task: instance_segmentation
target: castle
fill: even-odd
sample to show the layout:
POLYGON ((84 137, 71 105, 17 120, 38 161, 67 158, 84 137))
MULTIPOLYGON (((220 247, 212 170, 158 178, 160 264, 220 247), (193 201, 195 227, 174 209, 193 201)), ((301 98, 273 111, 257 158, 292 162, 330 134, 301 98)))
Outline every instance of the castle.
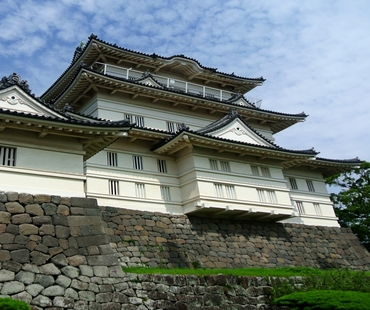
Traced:
POLYGON ((27 83, 14 73, 0 81, 0 186, 2 190, 35 194, 39 193, 62 196, 95 198, 100 205, 145 211, 255 221, 279 221, 302 224, 339 227, 325 184, 324 178, 347 170, 362 163, 359 159, 339 160, 320 158, 315 150, 288 150, 274 143, 274 135, 307 118, 305 113, 291 114, 266 110, 260 107, 261 101, 249 98, 247 93, 264 82, 263 78, 247 78, 221 72, 214 68, 205 67, 196 60, 182 55, 167 57, 133 51, 102 41, 92 34, 86 42, 77 48, 70 65, 39 99, 34 97, 27 83))

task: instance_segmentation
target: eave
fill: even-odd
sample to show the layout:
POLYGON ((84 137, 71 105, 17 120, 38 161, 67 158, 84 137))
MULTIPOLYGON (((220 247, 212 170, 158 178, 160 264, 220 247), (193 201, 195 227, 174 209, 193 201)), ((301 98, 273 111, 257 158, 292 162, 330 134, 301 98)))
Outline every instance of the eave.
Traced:
POLYGON ((175 91, 170 89, 151 86, 146 85, 139 82, 102 74, 87 68, 81 68, 77 75, 56 99, 54 103, 56 108, 61 108, 67 103, 79 110, 79 100, 90 97, 89 92, 99 92, 102 88, 111 93, 123 93, 130 94, 132 98, 143 97, 151 98, 153 103, 160 100, 169 104, 175 107, 179 105, 187 106, 191 111, 200 108, 205 110, 210 114, 218 113, 227 114, 234 108, 245 120, 252 119, 262 124, 267 123, 275 134, 276 133, 287 128, 297 123, 305 120, 306 114, 288 114, 273 112, 226 102, 215 100, 175 91))
POLYGON ((119 138, 126 135, 130 127, 99 126, 99 124, 77 124, 71 123, 61 120, 46 119, 46 118, 24 115, 20 115, 8 113, 0 113, 0 132, 9 129, 15 129, 35 133, 37 137, 41 139, 49 135, 56 136, 61 136, 78 139, 82 145, 84 152, 85 150, 84 160, 86 160, 119 138))
POLYGON ((171 155, 185 148, 193 149, 196 146, 211 149, 219 153, 227 152, 235 154, 240 157, 248 155, 251 156, 255 156, 260 159, 268 158, 273 159, 280 160, 283 167, 296 164, 307 161, 310 158, 314 157, 317 153, 313 151, 293 151, 282 149, 250 144, 213 137, 209 136, 201 135, 188 131, 183 131, 170 140, 159 146, 152 148, 153 153, 171 155))

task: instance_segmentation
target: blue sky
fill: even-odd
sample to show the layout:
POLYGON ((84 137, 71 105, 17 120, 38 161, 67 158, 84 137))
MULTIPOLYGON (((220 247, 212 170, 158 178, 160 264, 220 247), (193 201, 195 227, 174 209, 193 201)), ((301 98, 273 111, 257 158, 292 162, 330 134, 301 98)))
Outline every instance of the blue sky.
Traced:
POLYGON ((104 40, 132 50, 166 56, 181 54, 197 59, 204 66, 218 68, 219 71, 247 77, 263 77, 267 79, 264 85, 247 94, 251 97, 262 99, 262 109, 291 113, 304 112, 309 115, 306 122, 298 124, 276 135, 276 144, 291 149, 307 149, 313 147, 320 152, 321 157, 339 159, 358 157, 370 161, 370 114, 369 110, 370 90, 370 2, 366 0, 347 1, 335 0, 286 1, 212 0, 167 1, 119 0, 61 0, 57 1, 37 0, 3 0, 0 9, 0 78, 16 72, 29 83, 31 90, 39 97, 69 65, 76 47, 92 33, 104 40))

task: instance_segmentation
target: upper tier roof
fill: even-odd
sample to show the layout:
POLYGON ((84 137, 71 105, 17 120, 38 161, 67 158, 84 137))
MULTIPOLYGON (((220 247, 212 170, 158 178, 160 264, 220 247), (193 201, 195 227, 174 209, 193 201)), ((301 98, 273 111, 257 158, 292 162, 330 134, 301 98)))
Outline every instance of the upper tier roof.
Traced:
POLYGON ((165 70, 181 74, 191 80, 195 78, 202 80, 206 83, 211 81, 216 82, 226 87, 232 87, 235 91, 239 91, 244 94, 257 86, 262 85, 265 80, 261 77, 257 78, 248 78, 225 73, 217 71, 217 68, 212 68, 201 65, 197 60, 183 55, 176 55, 168 57, 160 56, 154 53, 148 54, 134 51, 100 40, 96 35, 90 35, 87 43, 83 46, 77 48, 71 64, 52 86, 40 97, 43 99, 49 101, 59 94, 66 86, 72 77, 78 69, 79 64, 82 62, 89 66, 100 60, 106 62, 107 58, 113 60, 118 64, 124 61, 130 62, 138 67, 145 67, 155 73, 160 70, 165 72, 165 70))

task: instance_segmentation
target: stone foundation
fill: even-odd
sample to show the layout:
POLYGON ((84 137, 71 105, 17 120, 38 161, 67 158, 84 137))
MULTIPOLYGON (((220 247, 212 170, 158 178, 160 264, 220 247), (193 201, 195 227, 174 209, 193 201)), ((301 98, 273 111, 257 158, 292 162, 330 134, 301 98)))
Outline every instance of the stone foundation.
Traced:
POLYGON ((95 199, 68 198, 56 196, 21 194, 10 192, 0 192, 0 295, 26 301, 35 309, 199 309, 270 309, 266 304, 269 288, 263 279, 226 276, 177 276, 124 274, 120 266, 206 267, 213 268, 299 266, 326 267, 345 267, 363 270, 369 267, 370 255, 360 244, 356 237, 347 229, 308 226, 288 224, 265 223, 209 219, 144 212, 98 206, 95 199))

